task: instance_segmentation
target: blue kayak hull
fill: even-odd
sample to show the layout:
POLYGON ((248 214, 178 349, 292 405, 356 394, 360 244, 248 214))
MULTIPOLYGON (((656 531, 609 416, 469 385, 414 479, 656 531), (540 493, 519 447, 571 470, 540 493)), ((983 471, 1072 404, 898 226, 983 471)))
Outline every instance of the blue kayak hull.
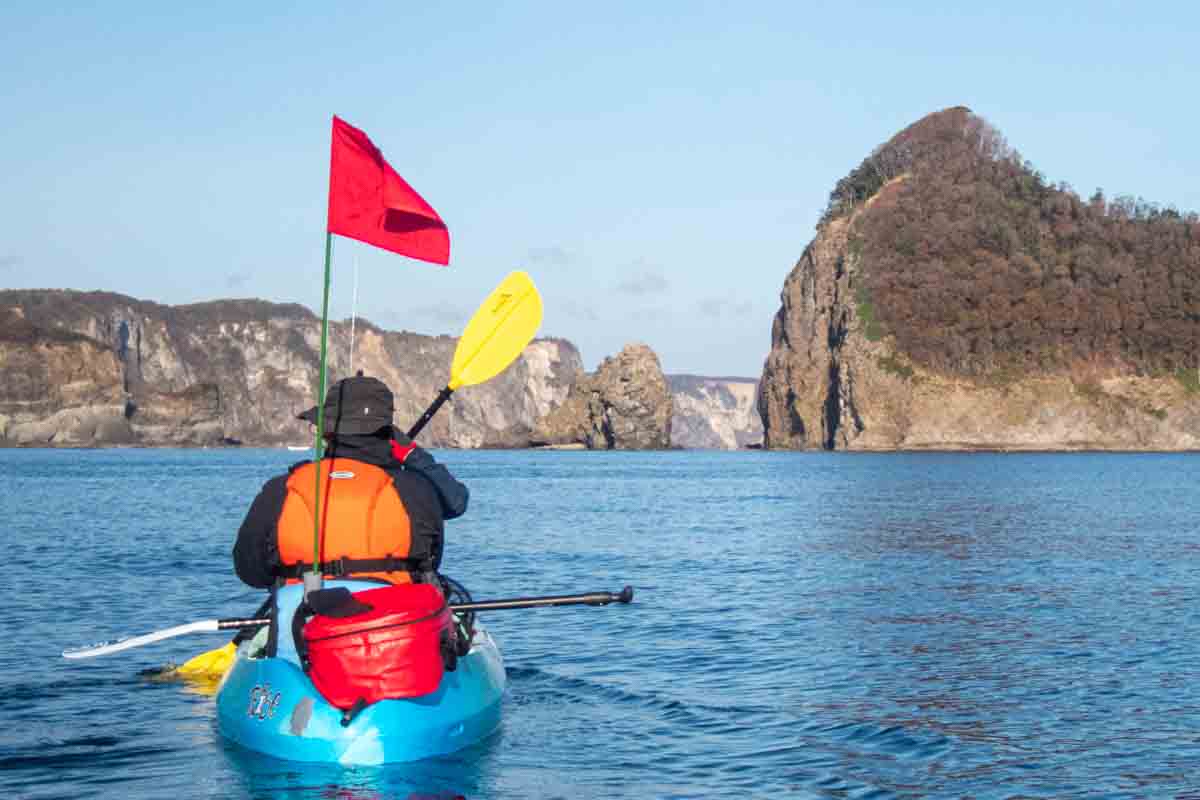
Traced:
POLYGON ((294 651, 271 658, 251 658, 241 651, 218 691, 216 700, 220 733, 245 748, 285 760, 363 765, 414 761, 455 751, 481 740, 497 729, 506 678, 502 658, 492 638, 479 626, 470 652, 458 660, 457 670, 445 673, 437 692, 418 698, 380 701, 365 708, 346 726, 342 726, 342 711, 326 702, 294 660, 294 651))

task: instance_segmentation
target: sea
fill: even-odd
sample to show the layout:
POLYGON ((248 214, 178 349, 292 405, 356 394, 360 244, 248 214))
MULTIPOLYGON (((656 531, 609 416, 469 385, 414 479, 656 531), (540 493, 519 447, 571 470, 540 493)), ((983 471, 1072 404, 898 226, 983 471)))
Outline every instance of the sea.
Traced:
POLYGON ((356 769, 278 761, 231 745, 217 731, 213 698, 195 687, 145 674, 221 644, 217 634, 193 634, 95 659, 65 661, 62 651, 198 620, 251 614, 263 596, 234 577, 230 552, 240 520, 262 483, 301 456, 284 449, 0 450, 0 524, 9 590, 0 595, 0 796, 7 798, 310 798, 314 800, 616 798, 1200 798, 1200 454, 1113 454, 435 451, 472 493, 468 514, 447 524, 445 569, 479 600, 635 589, 633 604, 481 612, 505 656, 508 681, 498 732, 464 751, 424 762, 356 769))

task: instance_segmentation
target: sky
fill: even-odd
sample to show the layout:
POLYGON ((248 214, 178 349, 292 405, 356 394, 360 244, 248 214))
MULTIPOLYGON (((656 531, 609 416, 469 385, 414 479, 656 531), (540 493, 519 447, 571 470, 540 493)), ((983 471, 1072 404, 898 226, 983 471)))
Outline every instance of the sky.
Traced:
POLYGON ((528 270, 545 300, 542 335, 566 338, 578 346, 588 370, 632 341, 652 346, 667 373, 757 377, 763 368, 783 282, 810 240, 831 188, 876 146, 929 112, 964 104, 991 123, 1050 180, 1067 182, 1079 193, 1129 194, 1186 211, 1200 210, 1200 3, 1043 2, 1029 3, 682 2, 294 3, 71 3, 10 2, 0 14, 0 288, 102 289, 170 305, 242 296, 300 303, 320 314, 331 117, 335 114, 367 132, 393 167, 444 217, 452 237, 451 266, 441 269, 334 236, 331 317, 364 317, 385 328, 456 336, 490 290, 512 269, 528 270))

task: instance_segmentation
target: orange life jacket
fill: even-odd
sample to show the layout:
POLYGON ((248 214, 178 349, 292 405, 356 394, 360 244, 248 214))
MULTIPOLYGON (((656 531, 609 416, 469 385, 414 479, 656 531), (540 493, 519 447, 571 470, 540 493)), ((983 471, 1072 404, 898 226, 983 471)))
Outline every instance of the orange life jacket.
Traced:
MULTIPOLYGON (((411 550, 411 525, 409 515, 394 487, 392 477, 380 467, 350 459, 334 458, 321 460, 320 515, 321 519, 320 562, 327 577, 349 576, 378 579, 394 584, 411 583, 407 560, 411 550), (383 571, 358 571, 353 561, 380 561, 387 558, 398 559, 395 565, 371 564, 371 568, 383 571)), ((287 495, 277 524, 279 557, 284 568, 281 572, 294 580, 298 571, 310 569, 313 557, 315 466, 309 463, 296 468, 287 479, 287 495)))

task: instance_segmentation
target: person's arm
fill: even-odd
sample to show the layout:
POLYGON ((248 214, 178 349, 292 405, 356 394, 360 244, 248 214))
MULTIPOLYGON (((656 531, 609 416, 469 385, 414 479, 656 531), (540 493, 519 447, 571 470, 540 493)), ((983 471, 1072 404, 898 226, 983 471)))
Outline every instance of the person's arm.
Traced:
POLYGON ((233 552, 235 572, 244 583, 257 588, 270 588, 275 582, 274 570, 278 563, 277 522, 287 494, 286 482, 288 478, 284 475, 273 478, 267 482, 252 503, 239 530, 233 552))
POLYGON ((441 504, 444 519, 452 519, 460 516, 466 512, 469 500, 469 491, 466 486, 453 477, 446 467, 436 462, 432 455, 416 445, 404 434, 395 432, 392 442, 392 454, 407 470, 419 473, 431 482, 437 492, 441 504))

